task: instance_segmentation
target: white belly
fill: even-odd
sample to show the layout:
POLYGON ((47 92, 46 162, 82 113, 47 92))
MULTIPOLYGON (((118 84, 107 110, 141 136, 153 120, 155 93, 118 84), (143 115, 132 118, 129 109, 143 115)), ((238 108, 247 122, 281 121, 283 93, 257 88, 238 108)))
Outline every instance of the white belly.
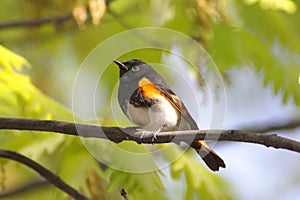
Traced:
POLYGON ((178 128, 178 124, 179 114, 175 108, 164 98, 163 97, 159 99, 158 98, 154 106, 150 108, 139 107, 135 107, 132 105, 128 103, 128 112, 127 114, 131 121, 136 124, 142 127, 144 130, 153 131, 161 130, 162 131, 170 131, 177 130, 178 128))

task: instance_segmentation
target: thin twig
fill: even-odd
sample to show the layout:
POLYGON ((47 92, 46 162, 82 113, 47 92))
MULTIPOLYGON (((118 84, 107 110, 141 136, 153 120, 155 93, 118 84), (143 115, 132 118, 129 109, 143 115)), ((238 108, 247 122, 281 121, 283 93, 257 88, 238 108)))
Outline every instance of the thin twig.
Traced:
POLYGON ((43 25, 48 23, 59 24, 69 20, 73 20, 73 16, 72 13, 68 13, 57 17, 49 16, 41 18, 33 19, 28 19, 24 20, 16 21, 1 23, 0 26, 0 30, 3 29, 9 28, 28 27, 34 27, 43 25))
POLYGON ((138 143, 146 143, 150 144, 157 143, 168 143, 173 142, 178 143, 182 141, 189 144, 193 141, 207 139, 205 140, 231 141, 235 141, 261 144, 270 147, 286 149, 300 153, 300 142, 273 134, 269 134, 239 130, 193 130, 185 131, 161 132, 157 134, 155 140, 151 137, 141 138, 140 135, 136 134, 137 130, 133 128, 105 127, 72 123, 59 121, 49 120, 21 119, 23 118, 0 118, 0 129, 24 130, 43 131, 61 133, 68 135, 78 136, 85 138, 97 138, 108 139, 117 143, 127 140, 134 141, 138 143))
MULTIPOLYGON (((16 21, 5 22, 0 24, 0 30, 3 29, 12 28, 31 27, 35 27, 50 23, 54 24, 56 25, 67 21, 72 20, 75 22, 72 12, 57 16, 49 16, 40 18, 32 19, 28 19, 16 21)), ((114 0, 106 0, 106 5, 109 6, 109 4, 114 0)))
POLYGON ((25 165, 29 167, 40 174, 43 177, 58 188, 68 194, 75 199, 80 200, 88 200, 89 198, 85 196, 66 183, 58 176, 53 173, 38 163, 27 157, 16 152, 8 150, 0 149, 0 157, 9 159, 14 160, 25 165))

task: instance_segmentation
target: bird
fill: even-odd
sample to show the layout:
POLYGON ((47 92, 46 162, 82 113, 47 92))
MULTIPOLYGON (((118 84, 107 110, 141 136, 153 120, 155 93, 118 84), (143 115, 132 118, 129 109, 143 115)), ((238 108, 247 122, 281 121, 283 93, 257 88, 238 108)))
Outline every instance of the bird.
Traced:
MULTIPOLYGON (((153 67, 141 60, 137 59, 133 59, 123 62, 116 60, 112 61, 119 66, 119 71, 118 102, 123 112, 129 119, 133 123, 141 127, 144 132, 152 134, 155 139, 157 132, 184 130, 199 130, 197 124, 190 114, 182 101, 173 91, 166 81, 153 67)), ((226 166, 222 158, 218 156, 216 152, 209 147, 202 139, 189 144, 198 154, 212 171, 219 171, 220 168, 225 168, 226 166)))

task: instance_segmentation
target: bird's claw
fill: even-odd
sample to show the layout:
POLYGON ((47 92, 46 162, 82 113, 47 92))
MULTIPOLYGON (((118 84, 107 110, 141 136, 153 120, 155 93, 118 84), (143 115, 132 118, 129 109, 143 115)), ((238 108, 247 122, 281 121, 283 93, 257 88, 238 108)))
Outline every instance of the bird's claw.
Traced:
POLYGON ((157 138, 156 134, 157 135, 158 132, 159 134, 160 130, 154 131, 141 130, 141 131, 136 132, 136 134, 140 135, 140 139, 143 139, 145 137, 150 137, 151 135, 153 136, 151 142, 152 140, 152 145, 157 138))
POLYGON ((154 133, 152 139, 152 145, 153 143, 157 138, 156 133, 154 133))

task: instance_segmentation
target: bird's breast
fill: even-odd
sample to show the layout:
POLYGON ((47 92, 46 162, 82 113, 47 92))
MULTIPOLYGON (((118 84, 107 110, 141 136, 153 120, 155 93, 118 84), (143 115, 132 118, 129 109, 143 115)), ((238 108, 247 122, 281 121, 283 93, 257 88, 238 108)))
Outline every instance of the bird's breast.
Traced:
POLYGON ((151 131, 155 131, 159 130, 164 131, 170 131, 177 130, 179 125, 180 114, 178 112, 170 103, 168 100, 167 100, 162 96, 155 96, 157 97, 151 99, 152 103, 151 106, 137 106, 130 103, 128 103, 128 108, 127 115, 132 122, 142 127, 143 129, 151 131))

